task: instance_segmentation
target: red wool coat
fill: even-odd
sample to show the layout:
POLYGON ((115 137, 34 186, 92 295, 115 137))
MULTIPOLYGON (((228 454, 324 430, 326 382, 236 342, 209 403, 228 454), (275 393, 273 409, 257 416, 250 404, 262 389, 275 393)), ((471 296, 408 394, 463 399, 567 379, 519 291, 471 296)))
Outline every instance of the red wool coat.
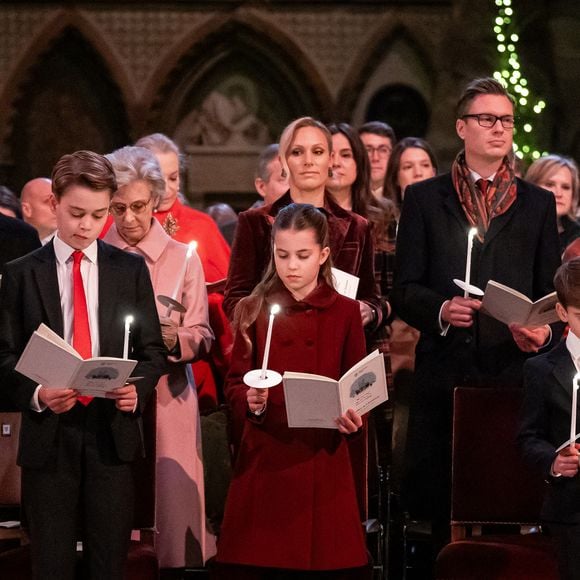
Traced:
MULTIPOLYGON (((269 315, 264 310, 248 331, 253 347, 252 355, 248 355, 246 345, 239 332, 235 340, 231 368, 226 383, 226 396, 231 406, 234 421, 243 422, 243 434, 226 505, 225 515, 219 540, 217 560, 226 563, 303 570, 331 570, 364 566, 367 559, 346 438, 334 429, 292 429, 288 428, 282 384, 270 389, 266 412, 260 417, 249 416, 246 397, 247 389, 242 380, 244 372, 261 366, 269 315)), ((358 303, 338 294, 322 282, 306 299, 297 303, 285 288, 279 286, 266 302, 280 304, 282 308, 274 323, 268 368, 282 373, 287 370, 322 374, 336 379, 365 355, 365 344, 358 303)))

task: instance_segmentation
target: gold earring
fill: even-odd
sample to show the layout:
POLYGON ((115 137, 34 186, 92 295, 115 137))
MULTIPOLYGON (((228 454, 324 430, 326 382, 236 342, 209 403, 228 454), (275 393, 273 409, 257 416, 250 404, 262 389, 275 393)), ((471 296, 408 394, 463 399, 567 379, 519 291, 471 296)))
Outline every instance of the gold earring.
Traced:
POLYGON ((333 177, 333 172, 331 167, 329 167, 328 172, 328 177, 331 178, 333 177))
POLYGON ((287 176, 286 170, 283 167, 281 171, 281 176, 282 178, 286 178, 287 176))

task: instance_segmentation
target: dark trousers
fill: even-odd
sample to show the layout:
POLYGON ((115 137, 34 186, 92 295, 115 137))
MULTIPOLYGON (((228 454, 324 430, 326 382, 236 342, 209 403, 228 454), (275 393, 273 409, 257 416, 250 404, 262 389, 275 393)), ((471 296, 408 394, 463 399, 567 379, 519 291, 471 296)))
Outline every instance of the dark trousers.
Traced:
POLYGON ((580 524, 556 524, 550 523, 547 526, 553 541, 557 556, 560 575, 561 580, 580 580, 580 524))
POLYGON ((131 465, 117 461, 110 432, 103 423, 105 417, 103 402, 95 399, 86 408, 78 402, 73 409, 61 416, 53 455, 41 469, 22 468, 23 505, 30 533, 33 577, 38 580, 69 580, 74 578, 77 540, 83 541, 83 578, 89 580, 121 580, 129 544, 133 518, 133 502, 134 486, 131 465))

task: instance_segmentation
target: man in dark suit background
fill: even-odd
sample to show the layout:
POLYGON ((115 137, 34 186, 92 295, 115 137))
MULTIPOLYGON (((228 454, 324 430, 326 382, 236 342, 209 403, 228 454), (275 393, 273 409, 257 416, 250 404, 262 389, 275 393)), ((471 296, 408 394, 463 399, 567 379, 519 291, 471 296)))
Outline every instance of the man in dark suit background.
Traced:
POLYGON ((512 162, 514 100, 499 82, 490 78, 475 80, 467 86, 458 103, 456 129, 466 148, 457 155, 451 172, 406 188, 398 233, 395 281, 391 302, 395 312, 404 320, 422 332, 416 350, 415 384, 409 422, 404 491, 407 506, 412 516, 432 521, 435 552, 449 534, 451 467, 452 390, 459 385, 521 385, 522 366, 525 359, 550 341, 550 327, 526 328, 514 325, 507 326, 481 313, 479 300, 465 297, 452 280, 465 278, 468 230, 476 226, 478 234, 474 241, 470 282, 483 290, 490 279, 509 286, 535 300, 553 290, 552 279, 560 261, 553 195, 515 177, 512 162))
POLYGON ((558 454, 556 450, 569 439, 571 418, 573 381, 580 363, 580 258, 575 258, 560 267, 554 280, 559 302, 556 307, 561 320, 570 326, 567 338, 550 351, 526 362, 524 366, 524 396, 518 440, 524 459, 541 472, 548 483, 544 499, 541 516, 553 539, 559 563, 560 577, 564 580, 577 580, 580 576, 580 489, 578 444, 564 447, 558 454))
POLYGON ((133 505, 132 461, 143 454, 141 415, 148 397, 165 369, 165 353, 148 270, 142 258, 116 249, 97 239, 107 218, 111 194, 116 190, 115 175, 110 163, 102 156, 86 150, 61 157, 53 172, 53 206, 57 216, 58 231, 54 239, 38 250, 6 266, 0 291, 0 387, 23 413, 18 461, 22 468, 23 505, 30 533, 33 575, 35 579, 68 580, 74 578, 77 533, 80 524, 87 578, 121 579, 130 538, 133 505), (124 320, 128 314, 133 314, 130 357, 138 361, 134 374, 144 379, 107 393, 107 398, 84 399, 73 389, 44 387, 16 372, 14 367, 28 340, 40 323, 44 323, 70 343, 84 356, 123 356, 124 320), (76 345, 81 338, 84 352, 76 345), (82 317, 78 309, 83 304, 82 317))
MULTIPOLYGON (((31 226, 16 218, 11 218, 0 213, 0 282, 5 263, 22 256, 36 249, 41 245, 36 230, 31 226)), ((15 411, 13 404, 0 388, 0 411, 15 411)))
POLYGON ((38 235, 35 229, 17 218, 13 218, 0 214, 0 276, 4 266, 8 262, 24 255, 40 247, 40 243, 38 235))

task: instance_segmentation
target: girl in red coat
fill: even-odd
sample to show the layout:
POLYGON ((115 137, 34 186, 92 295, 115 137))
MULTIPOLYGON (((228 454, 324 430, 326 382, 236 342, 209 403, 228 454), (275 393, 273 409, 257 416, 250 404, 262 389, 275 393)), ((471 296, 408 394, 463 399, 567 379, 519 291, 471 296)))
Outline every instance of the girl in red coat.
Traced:
POLYGON ((264 351, 269 309, 273 303, 282 307, 274 323, 268 368, 281 373, 287 370, 320 374, 336 379, 366 355, 360 309, 357 302, 340 295, 332 288, 326 218, 322 212, 307 204, 292 204, 280 210, 272 228, 273 258, 267 273, 250 296, 240 301, 236 311, 235 325, 237 329, 231 367, 226 383, 226 396, 231 407, 234 425, 242 435, 219 541, 214 578, 258 580, 340 578, 365 579, 370 573, 346 440, 362 428, 362 418, 351 409, 336 419, 337 430, 288 428, 282 384, 267 390, 248 388, 241 379, 247 371, 260 367, 264 351))

